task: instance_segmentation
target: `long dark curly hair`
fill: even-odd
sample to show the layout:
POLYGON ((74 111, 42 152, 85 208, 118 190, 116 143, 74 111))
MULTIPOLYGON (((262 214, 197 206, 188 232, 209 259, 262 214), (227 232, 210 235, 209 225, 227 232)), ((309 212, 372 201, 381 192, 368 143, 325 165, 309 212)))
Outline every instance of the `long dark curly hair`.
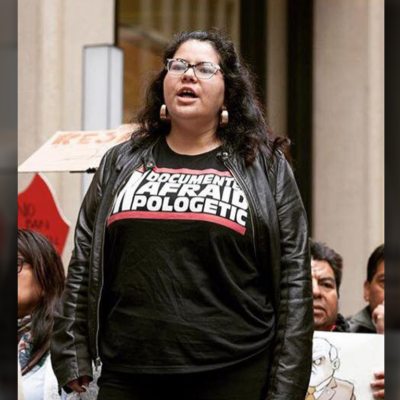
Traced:
MULTIPOLYGON (((225 84, 225 96, 224 103, 229 113, 229 122, 227 126, 218 128, 217 136, 227 150, 237 153, 244 158, 247 165, 251 165, 256 157, 257 152, 261 151, 268 156, 272 155, 276 149, 281 149, 290 162, 290 155, 289 151, 290 143, 289 139, 275 135, 267 123, 263 107, 258 98, 254 77, 250 69, 238 54, 233 43, 225 33, 214 28, 207 31, 194 31, 177 33, 164 51, 163 56, 164 64, 167 58, 172 58, 180 46, 188 40, 196 40, 210 43, 219 55, 221 68, 223 72, 225 84)), ((170 131, 170 125, 160 120, 160 108, 164 101, 163 82, 167 72, 164 68, 152 81, 147 89, 144 107, 133 120, 140 127, 132 133, 132 144, 135 148, 148 145, 161 136, 166 136, 170 131)))
POLYGON ((33 311, 31 317, 31 330, 33 341, 33 347, 31 353, 30 360, 34 358, 38 352, 42 352, 50 347, 50 341, 53 329, 54 316, 55 310, 58 305, 65 286, 65 271, 60 257, 51 243, 45 236, 37 232, 23 229, 18 229, 18 251, 29 265, 32 267, 34 278, 44 294, 33 311))

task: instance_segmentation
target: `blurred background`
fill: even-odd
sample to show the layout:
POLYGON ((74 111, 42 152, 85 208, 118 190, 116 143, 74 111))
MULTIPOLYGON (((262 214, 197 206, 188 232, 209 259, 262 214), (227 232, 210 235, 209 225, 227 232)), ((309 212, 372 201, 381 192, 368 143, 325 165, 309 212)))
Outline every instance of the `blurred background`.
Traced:
MULTIPOLYGON (((18 0, 18 110, 18 165, 25 160, 58 130, 85 130, 85 94, 84 65, 85 49, 102 45, 116 46, 123 51, 121 120, 128 123, 137 109, 142 105, 144 90, 150 78, 163 67, 160 55, 165 45, 176 31, 217 27, 228 31, 245 60, 250 64, 258 79, 258 89, 272 127, 276 133, 288 136, 292 141, 297 179, 308 214, 313 238, 326 242, 344 257, 344 272, 341 303, 342 314, 350 315, 363 307, 362 289, 368 256, 384 239, 384 2, 379 0, 265 0, 18 0)), ((84 191, 81 174, 49 173, 47 177, 53 187, 60 206, 71 226, 63 256, 64 262, 68 262, 72 247, 73 229, 84 191)), ((32 180, 32 174, 19 174, 18 190, 23 192, 32 180)))

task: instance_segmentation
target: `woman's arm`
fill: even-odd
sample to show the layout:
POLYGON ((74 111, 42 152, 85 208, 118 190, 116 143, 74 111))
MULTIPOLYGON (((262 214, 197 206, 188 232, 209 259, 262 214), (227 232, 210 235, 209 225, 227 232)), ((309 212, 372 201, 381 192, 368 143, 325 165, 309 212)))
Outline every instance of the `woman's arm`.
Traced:
MULTIPOLYGON (((110 150, 102 159, 99 167, 84 198, 79 214, 75 230, 74 247, 69 265, 66 286, 59 309, 56 311, 53 334, 51 344, 52 362, 54 371, 61 387, 65 387, 67 383, 86 377, 92 377, 92 362, 88 347, 88 317, 87 313, 89 274, 89 263, 94 225, 97 211, 102 194, 105 168, 110 150)), ((85 383, 89 380, 85 378, 85 383)))
POLYGON ((308 223, 300 195, 291 168, 283 156, 278 155, 275 173, 275 199, 279 224, 281 260, 280 283, 280 298, 276 322, 277 330, 273 355, 273 365, 271 370, 267 400, 304 400, 310 378, 312 355, 312 340, 314 327, 313 316, 313 305, 308 238, 308 223))

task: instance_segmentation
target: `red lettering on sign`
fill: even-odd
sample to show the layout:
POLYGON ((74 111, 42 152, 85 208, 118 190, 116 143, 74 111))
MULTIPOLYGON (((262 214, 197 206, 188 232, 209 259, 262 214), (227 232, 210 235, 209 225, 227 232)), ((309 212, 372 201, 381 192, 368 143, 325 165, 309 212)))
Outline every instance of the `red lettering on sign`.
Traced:
POLYGON ((51 143, 54 145, 70 145, 71 140, 72 140, 82 135, 79 133, 73 132, 69 132, 60 135, 51 143))

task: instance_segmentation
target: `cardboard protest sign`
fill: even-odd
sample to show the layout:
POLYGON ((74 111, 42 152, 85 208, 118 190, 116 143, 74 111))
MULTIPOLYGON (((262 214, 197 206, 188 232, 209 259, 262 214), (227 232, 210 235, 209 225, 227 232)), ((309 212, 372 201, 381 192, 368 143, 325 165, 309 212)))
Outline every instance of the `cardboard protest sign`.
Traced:
POLYGON ((58 131, 41 147, 19 166, 18 172, 92 172, 97 169, 101 159, 105 152, 112 147, 129 139, 134 128, 134 125, 126 124, 114 130, 92 131, 58 131))
POLYGON ((384 335, 370 334, 324 332, 316 331, 314 335, 313 344, 313 359, 312 370, 308 392, 306 399, 331 400, 374 400, 373 393, 369 384, 375 380, 374 373, 384 370, 384 335))
POLYGON ((56 200, 55 195, 50 185, 43 175, 39 174, 35 174, 34 178, 28 188, 18 195, 18 228, 32 230, 41 233, 49 239, 61 256, 65 245, 69 230, 69 223, 64 216, 56 200))

